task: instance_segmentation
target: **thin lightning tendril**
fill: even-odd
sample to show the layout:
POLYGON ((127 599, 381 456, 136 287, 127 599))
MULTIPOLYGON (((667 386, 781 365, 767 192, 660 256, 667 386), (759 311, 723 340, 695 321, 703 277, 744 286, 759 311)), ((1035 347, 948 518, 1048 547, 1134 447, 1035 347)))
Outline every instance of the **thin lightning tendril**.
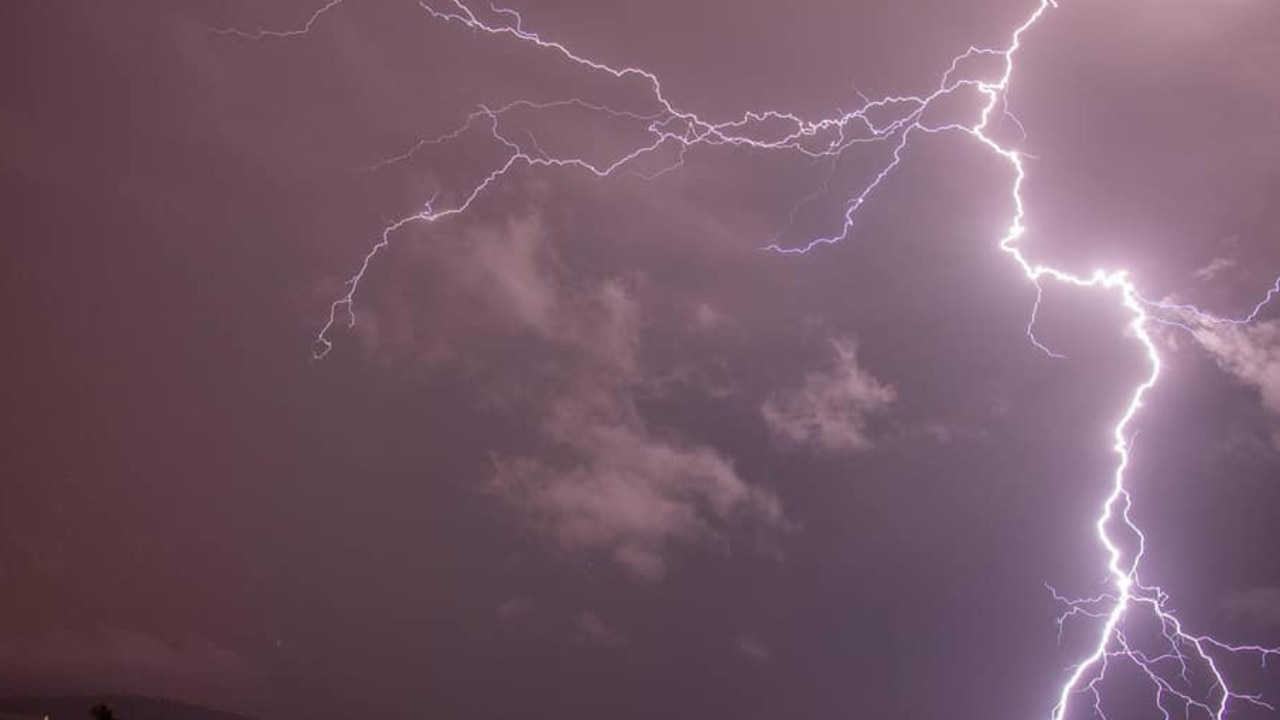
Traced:
MULTIPOLYGON (((1222 666, 1229 656, 1250 655, 1264 664, 1280 655, 1280 648, 1230 644, 1188 630, 1169 608, 1167 593, 1140 580, 1139 570, 1147 539, 1132 518, 1133 499, 1126 481, 1136 417, 1161 375, 1162 359, 1152 332, 1153 323, 1195 332, 1218 325, 1241 325, 1255 321, 1280 292, 1280 278, 1246 317, 1220 318, 1189 304, 1145 299, 1125 269, 1080 275, 1030 261, 1019 244, 1027 231, 1023 187, 1026 180, 1025 154, 997 140, 992 121, 1009 119, 1025 139, 1025 129, 1010 110, 1008 98, 1017 56, 1027 35, 1058 2, 1042 0, 1000 48, 970 47, 954 58, 928 94, 866 98, 858 109, 809 121, 786 111, 747 112, 735 120, 712 122, 669 101, 657 75, 638 67, 617 67, 585 57, 526 28, 518 11, 495 7, 479 14, 463 0, 441 0, 446 10, 421 1, 418 6, 434 19, 539 48, 589 72, 645 86, 652 109, 648 112, 624 112, 577 98, 549 102, 515 101, 497 108, 479 107, 455 130, 425 141, 368 169, 376 170, 408 159, 428 147, 451 142, 480 127, 508 154, 453 204, 438 208, 436 195, 419 210, 385 226, 330 311, 316 339, 314 354, 319 359, 332 350, 331 332, 344 316, 349 327, 355 324, 355 296, 370 265, 399 229, 413 222, 437 222, 466 212, 483 194, 518 166, 574 168, 604 178, 626 170, 652 179, 682 167, 691 149, 719 146, 785 152, 832 163, 821 187, 798 201, 785 226, 763 249, 782 255, 802 255, 849 238, 859 211, 900 165, 912 139, 920 134, 961 133, 974 139, 1005 163, 1013 175, 1010 192, 1013 217, 998 247, 1013 260, 1035 291, 1026 333, 1031 344, 1051 357, 1062 357, 1037 340, 1034 329, 1046 282, 1110 292, 1129 317, 1128 332, 1146 358, 1147 374, 1130 393, 1127 405, 1111 431, 1116 461, 1109 489, 1093 527, 1105 552, 1109 591, 1089 598, 1069 598, 1049 589, 1064 609, 1058 620, 1060 636, 1069 619, 1086 618, 1100 623, 1092 650, 1068 672, 1051 710, 1051 720, 1066 720, 1081 695, 1092 698, 1088 706, 1097 717, 1106 718, 1101 687, 1116 663, 1129 663, 1151 686, 1154 703, 1165 719, 1198 715, 1220 720, 1239 703, 1274 709, 1260 696, 1233 689, 1222 666), (642 123, 648 139, 605 162, 547 153, 530 131, 509 135, 502 120, 515 110, 544 111, 570 107, 619 121, 642 123), (846 200, 838 230, 797 245, 785 245, 780 237, 792 228, 800 207, 829 192, 836 164, 851 147, 887 145, 887 157, 872 178, 846 200), (983 100, 977 123, 931 122, 926 116, 941 100, 973 91, 983 100), (1160 651, 1141 649, 1126 631, 1131 622, 1149 620, 1159 628, 1160 651), (966 75, 966 67, 981 59, 997 61, 1000 73, 987 79, 966 75), (657 172, 641 172, 637 166, 668 151, 676 159, 657 172)), ((332 0, 311 15, 302 29, 283 31, 216 31, 248 39, 301 36, 345 0, 332 0)))
POLYGON ((324 15, 345 2, 345 0, 329 0, 328 2, 312 13, 302 27, 285 31, 267 30, 246 31, 234 28, 221 28, 212 30, 215 34, 231 36, 245 39, 258 40, 270 38, 285 38, 301 36, 308 34, 324 15))

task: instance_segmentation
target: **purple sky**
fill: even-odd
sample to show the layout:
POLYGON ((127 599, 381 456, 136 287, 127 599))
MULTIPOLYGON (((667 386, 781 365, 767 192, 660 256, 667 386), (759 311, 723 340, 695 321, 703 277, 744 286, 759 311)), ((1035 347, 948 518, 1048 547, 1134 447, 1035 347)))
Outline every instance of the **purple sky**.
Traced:
MULTIPOLYGON (((455 203, 501 156, 478 132, 372 172, 363 169, 458 126, 478 105, 584 96, 628 111, 646 111, 644 84, 583 73, 550 54, 432 19, 413 2, 345 1, 301 37, 244 41, 210 28, 299 28, 316 3, 178 0, 108 4, 53 0, 9 6, 0 25, 0 190, 8 232, 0 286, 9 327, 0 382, 0 694, 118 692, 164 695, 268 717, 619 718, 1046 717, 1068 667, 1088 650, 1091 625, 1069 624, 1060 644, 1051 585, 1076 597, 1104 591, 1105 565, 1092 526, 1114 462, 1109 432, 1146 367, 1112 295, 1048 288, 1036 336, 1069 359, 1048 358, 1023 333, 1035 293, 997 244, 1011 216, 1008 168, 959 135, 926 136, 862 211, 848 241, 799 258, 761 251, 830 169, 792 157, 714 147, 689 153, 683 168, 652 181, 630 174, 599 180, 573 170, 515 169, 458 219, 406 226, 372 265, 356 298, 357 323, 322 361, 310 359, 315 331, 382 227, 432 197, 455 203)), ((1129 267, 1146 296, 1196 303, 1223 316, 1247 313, 1280 273, 1280 7, 1265 0, 1064 0, 1027 37, 1009 99, 1027 134, 1028 254, 1071 270, 1129 267)), ((1247 328, 1195 333, 1158 329, 1167 371, 1139 421, 1130 483, 1149 549, 1143 577, 1166 588, 1187 625, 1232 641, 1280 645, 1280 310, 1247 328)), ((604 62, 652 69, 673 102, 719 121, 767 107, 815 115, 860 104, 857 96, 923 92, 969 44, 999 44, 1035 5, 1025 0, 775 3, 514 1, 530 28, 604 62)), ((633 127, 567 111, 511 116, 549 151, 603 159, 636 139, 633 127)), ((883 156, 883 145, 850 155, 780 239, 791 245, 838 225, 843 203, 883 156)), ((1159 717, 1133 683, 1115 683, 1112 717, 1159 717)), ((1280 673, 1233 667, 1244 689, 1280 688, 1280 673)))

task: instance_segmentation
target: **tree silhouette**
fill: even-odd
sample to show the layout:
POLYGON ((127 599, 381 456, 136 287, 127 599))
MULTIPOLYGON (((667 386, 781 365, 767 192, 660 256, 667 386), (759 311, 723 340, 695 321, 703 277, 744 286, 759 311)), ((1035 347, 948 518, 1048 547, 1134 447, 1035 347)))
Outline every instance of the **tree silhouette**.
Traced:
POLYGON ((93 705, 88 714, 92 720, 118 720, 113 710, 107 703, 100 703, 93 705))

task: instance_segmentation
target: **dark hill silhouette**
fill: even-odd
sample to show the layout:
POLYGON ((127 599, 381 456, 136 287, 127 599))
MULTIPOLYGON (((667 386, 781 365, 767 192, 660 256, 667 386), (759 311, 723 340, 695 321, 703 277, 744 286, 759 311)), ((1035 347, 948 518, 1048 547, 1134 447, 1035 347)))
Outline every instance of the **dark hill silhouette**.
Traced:
POLYGON ((47 714, 51 720, 88 720, 91 707, 104 702, 110 706, 119 720, 251 720, 243 716, 179 702, 154 698, 134 696, 63 696, 24 698, 0 699, 0 720, 9 720, 10 715, 38 720, 47 714))

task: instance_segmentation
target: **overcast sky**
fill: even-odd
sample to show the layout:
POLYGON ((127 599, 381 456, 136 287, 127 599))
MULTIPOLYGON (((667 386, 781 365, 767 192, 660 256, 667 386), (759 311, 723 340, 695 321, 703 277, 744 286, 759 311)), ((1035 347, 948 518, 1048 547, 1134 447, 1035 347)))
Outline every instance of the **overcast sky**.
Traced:
MULTIPOLYGON (((1088 650, 1096 625, 1054 622, 1062 610, 1045 584, 1077 597, 1106 591, 1105 559, 1092 528, 1114 466, 1110 430, 1147 368, 1112 294, 1047 287, 1035 335, 1065 359, 1047 356, 1023 334, 1036 293, 997 245, 1011 218, 1009 166, 959 133, 923 137, 861 211, 846 241, 799 257, 761 251, 838 229, 845 203, 891 147, 860 149, 838 165, 724 147, 692 150, 680 168, 649 180, 664 158, 604 180, 574 169, 515 167, 456 219, 405 225, 372 263, 355 296, 356 327, 335 329, 329 355, 313 360, 315 335, 382 228, 431 201, 457 204, 504 156, 489 136, 471 131, 395 164, 369 168, 460 126, 478 106, 582 97, 634 114, 654 111, 645 83, 585 72, 548 52, 435 19, 410 0, 347 0, 319 17, 307 35, 248 39, 210 29, 301 29, 318 3, 187 0, 9 2, 0 14, 0 193, 6 230, 0 284, 6 323, 0 405, 0 694, 128 692, 169 696, 270 718, 1019 718, 1047 716, 1069 667, 1088 650)), ((1247 314, 1280 273, 1280 6, 1266 0, 1062 0, 1027 36, 1008 100, 1027 137, 1009 123, 1001 135, 1027 155, 1027 253, 1064 269, 1129 268, 1147 298, 1192 302, 1221 315, 1247 314)), ((1232 641, 1280 645, 1280 308, 1246 328, 1153 329, 1166 369, 1134 429, 1133 516, 1148 536, 1143 579, 1166 588, 1187 626, 1232 641)), ((651 69, 671 102, 718 122, 769 107, 812 116, 852 108, 865 96, 926 92, 965 47, 1001 44, 1036 5, 1029 0, 514 2, 527 27, 606 63, 651 69)), ((640 137, 629 119, 563 108, 509 118, 548 152, 605 161, 640 137)), ((1120 718, 1159 717, 1134 679, 1120 672, 1108 697, 1120 718)), ((1235 667, 1244 690, 1280 688, 1280 674, 1235 667)))

